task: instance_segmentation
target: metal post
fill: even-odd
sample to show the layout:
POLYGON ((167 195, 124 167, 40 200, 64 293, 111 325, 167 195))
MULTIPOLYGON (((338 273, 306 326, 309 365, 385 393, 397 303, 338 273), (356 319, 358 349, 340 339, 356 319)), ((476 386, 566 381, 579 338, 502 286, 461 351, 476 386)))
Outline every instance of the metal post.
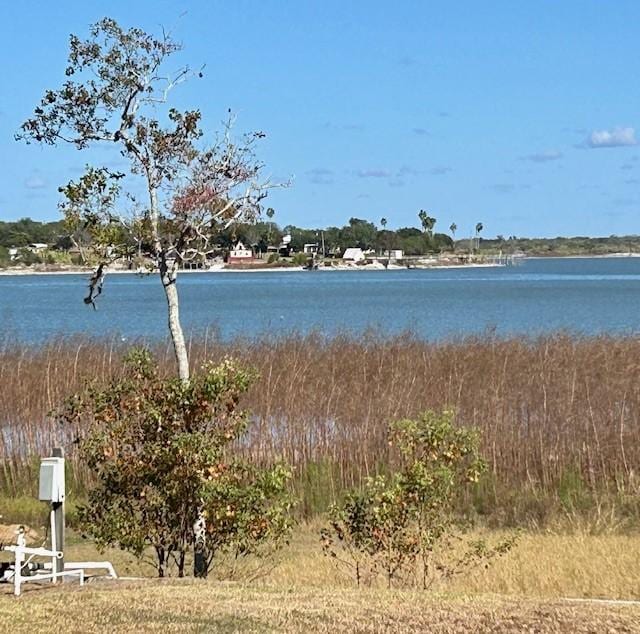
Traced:
MULTIPOLYGON (((63 552, 63 557, 54 559, 54 568, 53 572, 58 573, 64 572, 64 559, 65 533, 64 500, 61 502, 52 502, 52 537, 51 535, 52 550, 63 552)), ((54 447, 52 453, 53 457, 64 458, 64 451, 62 447, 54 447)), ((65 577, 59 577, 64 581, 65 577)), ((56 579, 54 576, 54 583, 56 579)))
MULTIPOLYGON (((15 552, 14 580, 14 596, 20 596, 21 590, 21 573, 24 559, 22 551, 20 547, 18 547, 15 552)), ((18 544, 20 545, 20 540, 18 540, 18 544)))

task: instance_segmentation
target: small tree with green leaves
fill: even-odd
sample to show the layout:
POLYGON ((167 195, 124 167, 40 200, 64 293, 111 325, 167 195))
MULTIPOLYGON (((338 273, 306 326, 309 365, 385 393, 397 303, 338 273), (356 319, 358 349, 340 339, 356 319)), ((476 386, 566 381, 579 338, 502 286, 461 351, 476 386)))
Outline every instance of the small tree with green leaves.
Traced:
POLYGON ((187 554, 194 541, 193 526, 202 512, 206 519, 206 541, 209 567, 217 554, 229 553, 235 558, 279 547, 286 541, 291 525, 290 512, 293 501, 286 490, 292 472, 281 463, 261 470, 233 454, 234 445, 240 441, 249 424, 249 415, 238 408, 239 400, 254 378, 254 374, 228 359, 217 365, 206 365, 186 383, 177 377, 163 378, 148 351, 137 349, 128 356, 123 374, 105 387, 92 385, 68 401, 58 414, 61 421, 78 426, 80 453, 95 474, 96 484, 90 491, 86 505, 80 507, 78 516, 81 527, 102 548, 117 546, 145 559, 150 552, 159 577, 175 571, 183 577, 187 554))
POLYGON ((358 585, 375 577, 381 571, 390 587, 395 581, 414 582, 426 589, 436 578, 447 579, 461 571, 506 552, 514 541, 510 538, 490 547, 483 541, 471 541, 453 550, 453 542, 461 539, 457 531, 453 509, 454 500, 468 483, 477 482, 485 467, 478 450, 478 435, 475 430, 454 427, 454 413, 427 411, 416 419, 405 419, 390 424, 389 444, 396 450, 391 473, 367 479, 362 489, 348 494, 342 504, 332 506, 329 513, 329 527, 320 532, 324 552, 353 571, 358 585))

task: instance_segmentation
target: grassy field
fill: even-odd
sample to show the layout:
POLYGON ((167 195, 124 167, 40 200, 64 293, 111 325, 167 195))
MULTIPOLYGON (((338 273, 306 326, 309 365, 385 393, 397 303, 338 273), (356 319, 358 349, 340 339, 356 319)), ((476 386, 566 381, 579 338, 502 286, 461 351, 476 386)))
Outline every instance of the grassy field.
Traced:
POLYGON ((129 582, 95 585, 81 589, 70 587, 45 592, 33 589, 18 600, 0 596, 0 625, 15 632, 84 632, 89 631, 112 632, 440 632, 452 633, 477 632, 596 633, 638 632, 640 627, 640 608, 635 606, 592 604, 552 601, 422 595, 414 593, 299 588, 295 587, 249 587, 233 584, 173 580, 165 582, 129 582))
MULTIPOLYGON (((640 535, 590 535, 578 532, 573 534, 534 533, 530 532, 521 535, 516 545, 507 555, 492 562, 487 568, 479 567, 459 575, 445 583, 435 583, 432 591, 451 593, 462 596, 489 594, 514 597, 615 599, 620 600, 640 600, 640 535)), ((318 590, 330 588, 344 590, 355 589, 354 579, 321 552, 319 538, 320 522, 297 527, 290 545, 281 551, 274 562, 273 568, 260 574, 252 584, 279 587, 294 587, 318 590)), ((152 567, 137 562, 133 557, 115 550, 99 556, 90 542, 73 539, 67 556, 75 560, 110 559, 121 576, 154 576, 152 567)), ((249 560, 231 575, 227 562, 222 562, 217 573, 219 581, 242 580, 255 576, 256 562, 249 560)), ((474 537, 497 538, 505 534, 497 531, 473 532, 474 537)), ((382 591, 386 582, 381 578, 375 588, 382 591)))
MULTIPOLYGON (((384 583, 360 589, 321 552, 318 541, 319 523, 298 526, 291 544, 281 552, 275 568, 250 583, 213 577, 204 582, 177 579, 155 580, 92 581, 81 590, 73 583, 54 588, 27 584, 24 596, 17 600, 10 596, 11 586, 0 586, 0 627, 14 627, 14 631, 51 631, 52 614, 64 616, 64 631, 182 631, 261 632, 266 631, 321 632, 337 631, 388 632, 426 631, 447 632, 485 631, 490 632, 640 632, 640 605, 601 603, 597 599, 640 600, 640 535, 607 535, 535 533, 523 533, 515 549, 489 567, 475 569, 427 592, 382 587, 384 583), (596 600, 583 602, 566 599, 596 600)), ((121 576, 138 577, 152 574, 151 569, 118 550, 98 555, 92 544, 71 534, 67 557, 74 560, 111 559, 121 576)), ((236 574, 240 579, 252 570, 255 562, 250 562, 236 574)))

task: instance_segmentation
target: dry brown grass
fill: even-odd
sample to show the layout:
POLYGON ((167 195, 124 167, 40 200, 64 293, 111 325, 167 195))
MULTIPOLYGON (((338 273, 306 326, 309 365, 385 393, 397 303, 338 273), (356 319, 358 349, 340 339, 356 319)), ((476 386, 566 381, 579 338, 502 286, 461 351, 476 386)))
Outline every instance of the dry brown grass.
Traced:
POLYGON ((293 587, 250 587, 233 584, 187 581, 154 582, 111 582, 79 589, 71 586, 53 590, 32 589, 18 600, 0 594, 0 627, 16 632, 85 631, 132 632, 430 632, 450 633, 483 632, 591 633, 598 632, 638 632, 640 627, 640 608, 633 606, 578 604, 554 601, 512 600, 489 598, 441 597, 399 592, 305 589, 293 587))
MULTIPOLYGON (((381 587, 359 589, 321 553, 318 541, 319 522, 297 528, 292 544, 281 553, 279 564, 271 573, 250 584, 221 581, 212 576, 206 583, 191 580, 93 581, 81 590, 73 583, 63 587, 25 585, 26 592, 19 601, 10 597, 11 586, 0 586, 0 627, 32 632, 51 632, 53 618, 63 619, 58 629, 71 632, 82 631, 185 631, 392 632, 430 631, 439 632, 640 632, 640 605, 570 602, 561 598, 640 600, 640 536, 525 533, 514 550, 488 568, 475 570, 429 592, 385 589, 381 587)), ((72 535, 66 557, 75 560, 111 559, 121 575, 137 576, 151 573, 127 554, 116 551, 98 554, 91 542, 80 541, 72 535)))
MULTIPOLYGON (((525 532, 510 553, 492 562, 487 568, 482 566, 455 577, 447 583, 433 584, 432 591, 460 596, 476 596, 487 595, 548 599, 569 598, 640 600, 640 535, 625 535, 553 534, 546 532, 525 532)), ((317 591, 332 589, 338 591, 354 589, 354 579, 322 553, 319 538, 320 520, 297 527, 290 545, 280 552, 273 568, 269 568, 251 584, 260 587, 294 587, 317 591)), ((72 534, 66 551, 67 561, 111 560, 121 576, 155 576, 152 566, 139 563, 132 555, 113 549, 103 554, 97 552, 92 542, 78 539, 72 534)), ((256 569, 256 561, 247 560, 239 569, 236 580, 243 580, 256 569)), ((471 536, 497 540, 505 534, 499 531, 474 531, 471 536)), ((229 580, 226 569, 214 569, 212 576, 221 581, 229 580)), ((384 590, 387 582, 381 577, 373 589, 384 590)), ((3 554, 0 559, 6 560, 9 555, 3 554)))
MULTIPOLYGON (((434 584, 433 590, 468 595, 485 594, 553 598, 561 597, 627 599, 640 600, 640 570, 636 564, 640 559, 640 535, 606 535, 533 533, 529 532, 522 534, 513 550, 505 556, 493 561, 488 567, 480 566, 457 576, 445 584, 434 584)), ((276 585, 308 586, 318 588, 337 587, 352 588, 355 581, 322 554, 318 542, 318 523, 299 529, 289 549, 282 554, 280 563, 265 580, 276 585)), ((474 531, 472 536, 496 540, 505 535, 500 531, 474 531)), ((380 578, 378 587, 383 588, 386 581, 380 578)))
MULTIPOLYGON (((430 345, 409 335, 384 339, 373 335, 326 339, 312 335, 223 344, 211 337, 190 342, 192 365, 231 354, 257 367, 261 376, 244 403, 255 413, 255 424, 243 449, 259 462, 282 456, 296 466, 305 510, 313 513, 345 487, 359 483, 363 477, 384 468, 387 459, 386 426, 389 421, 430 408, 455 407, 460 424, 480 427, 491 474, 475 503, 482 510, 500 508, 506 522, 516 506, 538 523, 545 523, 545 507, 539 500, 554 494, 572 505, 593 507, 601 496, 615 496, 619 504, 633 506, 638 489, 636 465, 640 464, 640 339, 603 337, 581 339, 558 335, 534 340, 482 338, 430 345)), ((116 343, 60 340, 38 348, 7 345, 0 351, 0 459, 0 487, 11 494, 24 492, 30 476, 26 468, 34 455, 46 452, 58 441, 69 445, 70 436, 47 417, 47 412, 76 390, 88 375, 102 381, 119 371, 122 346, 116 343)), ((173 362, 169 346, 158 346, 157 352, 164 367, 170 370, 173 362)), ((75 473, 81 484, 85 474, 78 464, 75 473)))

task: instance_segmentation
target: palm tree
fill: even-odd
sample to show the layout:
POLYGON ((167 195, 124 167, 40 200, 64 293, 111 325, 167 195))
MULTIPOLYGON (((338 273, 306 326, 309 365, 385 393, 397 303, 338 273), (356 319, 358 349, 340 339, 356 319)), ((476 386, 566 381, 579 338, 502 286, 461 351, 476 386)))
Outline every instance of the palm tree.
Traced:
POLYGON ((436 223, 436 218, 429 216, 428 212, 421 209, 418 214, 424 232, 426 237, 427 251, 432 251, 434 246, 432 238, 433 234, 433 229, 436 223))
POLYGON ((436 223, 436 218, 429 216, 427 211, 421 209, 418 215, 422 225, 423 230, 430 238, 432 235, 433 229, 436 223))
POLYGON ((480 233, 483 229, 483 224, 480 222, 478 222, 475 227, 475 233, 476 249, 479 249, 480 235, 479 236, 480 233))
POLYGON ((453 250, 455 253, 455 234, 457 230, 457 225, 454 221, 450 226, 449 229, 452 235, 453 243, 453 250))
POLYGON ((273 224, 272 219, 276 211, 270 207, 265 211, 266 215, 269 219, 267 230, 267 247, 272 246, 271 244, 273 236, 273 224))
MULTIPOLYGON (((383 228, 384 231, 387 225, 387 220, 384 216, 382 219, 381 217, 380 223, 383 228)), ((387 262, 385 266, 387 269, 390 261, 390 248, 388 248, 388 255, 387 262)), ((387 238, 387 247, 389 243, 387 238)))

